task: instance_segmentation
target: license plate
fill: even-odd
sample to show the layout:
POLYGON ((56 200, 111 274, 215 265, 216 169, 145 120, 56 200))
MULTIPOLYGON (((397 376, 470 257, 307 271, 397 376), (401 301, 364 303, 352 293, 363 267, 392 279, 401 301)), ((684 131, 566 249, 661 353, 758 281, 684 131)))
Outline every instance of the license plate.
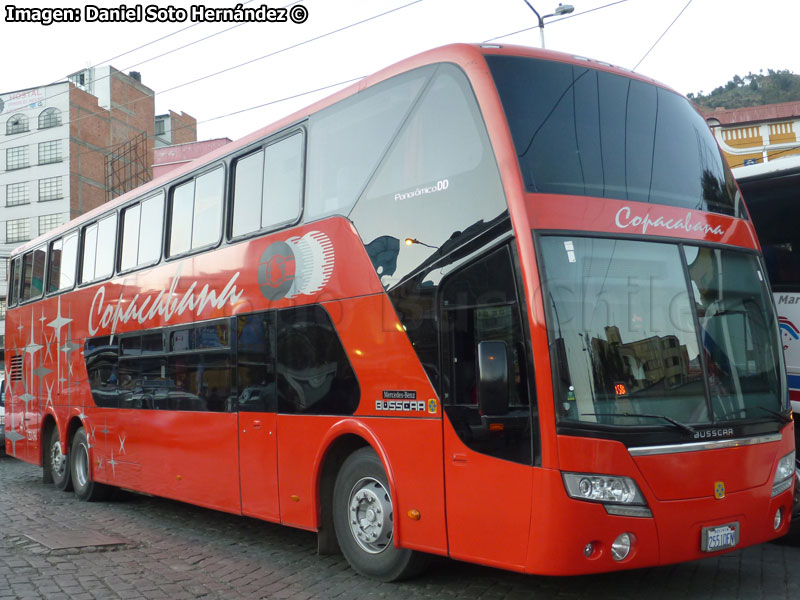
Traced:
POLYGON ((740 535, 740 527, 738 522, 734 522, 712 527, 704 527, 701 531, 701 550, 705 552, 713 552, 733 548, 738 544, 740 535))

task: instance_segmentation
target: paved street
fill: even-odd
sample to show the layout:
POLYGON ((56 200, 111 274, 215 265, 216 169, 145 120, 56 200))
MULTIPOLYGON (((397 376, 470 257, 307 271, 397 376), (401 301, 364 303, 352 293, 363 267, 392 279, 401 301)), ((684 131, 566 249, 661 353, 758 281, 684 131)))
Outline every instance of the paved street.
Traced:
POLYGON ((378 584, 355 575, 341 557, 317 557, 315 534, 207 510, 167 500, 138 496, 97 504, 82 503, 49 485, 41 484, 41 470, 0 454, 0 598, 89 599, 287 598, 292 599, 331 598, 410 598, 488 598, 493 599, 644 598, 797 599, 800 595, 800 539, 747 549, 726 556, 683 565, 589 577, 553 578, 526 576, 437 558, 428 572, 413 581, 396 584, 378 584))

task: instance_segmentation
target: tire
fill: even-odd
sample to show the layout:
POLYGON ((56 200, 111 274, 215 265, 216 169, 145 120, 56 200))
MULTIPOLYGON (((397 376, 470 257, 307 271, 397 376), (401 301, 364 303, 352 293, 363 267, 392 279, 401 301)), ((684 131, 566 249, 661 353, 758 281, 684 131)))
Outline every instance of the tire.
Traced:
POLYGON ((333 497, 333 518, 336 537, 342 552, 353 569, 360 574, 380 581, 387 582, 408 578, 419 573, 425 567, 425 557, 417 552, 395 547, 393 532, 394 515, 387 477, 380 460, 372 448, 366 447, 356 451, 345 460, 336 478, 333 497))
POLYGON ((98 483, 92 480, 89 453, 89 446, 85 430, 81 427, 76 432, 73 438, 71 449, 70 472, 75 495, 79 500, 92 502, 104 500, 109 497, 112 488, 104 484, 98 483))
POLYGON ((72 491, 72 487, 70 467, 69 455, 62 452, 59 435, 57 427, 53 427, 49 437, 47 448, 47 454, 45 458, 49 472, 52 477, 52 482, 57 489, 64 491, 72 491))

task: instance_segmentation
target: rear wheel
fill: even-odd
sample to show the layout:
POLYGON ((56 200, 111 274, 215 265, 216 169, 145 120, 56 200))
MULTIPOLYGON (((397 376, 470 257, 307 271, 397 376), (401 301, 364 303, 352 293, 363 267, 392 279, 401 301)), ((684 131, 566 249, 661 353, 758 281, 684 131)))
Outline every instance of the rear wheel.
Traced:
POLYGON ((387 478, 379 458, 371 448, 361 448, 348 457, 342 466, 335 483, 333 501, 333 517, 336 537, 343 554, 354 570, 363 575, 382 581, 393 581, 410 577, 421 571, 425 564, 425 557, 414 551, 394 547, 394 512, 387 478))
POLYGON ((69 456, 63 453, 58 431, 57 427, 53 427, 50 434, 47 449, 47 467, 52 477, 52 481, 56 488, 65 491, 72 491, 72 486, 69 462, 69 456))
POLYGON ((112 488, 104 484, 98 483, 92 480, 91 475, 88 440, 84 429, 80 427, 76 432, 73 438, 70 464, 71 476, 76 497, 84 501, 100 501, 108 498, 112 488))

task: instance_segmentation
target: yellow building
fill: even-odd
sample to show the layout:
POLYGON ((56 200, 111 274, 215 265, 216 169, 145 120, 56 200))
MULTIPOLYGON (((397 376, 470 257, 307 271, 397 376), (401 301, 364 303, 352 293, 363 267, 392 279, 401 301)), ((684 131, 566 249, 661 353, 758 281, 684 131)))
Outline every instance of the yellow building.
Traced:
POLYGON ((788 102, 782 103, 732 109, 719 109, 703 111, 703 115, 711 128, 731 168, 736 169, 740 167, 769 162, 794 155, 800 155, 800 102, 788 102))

